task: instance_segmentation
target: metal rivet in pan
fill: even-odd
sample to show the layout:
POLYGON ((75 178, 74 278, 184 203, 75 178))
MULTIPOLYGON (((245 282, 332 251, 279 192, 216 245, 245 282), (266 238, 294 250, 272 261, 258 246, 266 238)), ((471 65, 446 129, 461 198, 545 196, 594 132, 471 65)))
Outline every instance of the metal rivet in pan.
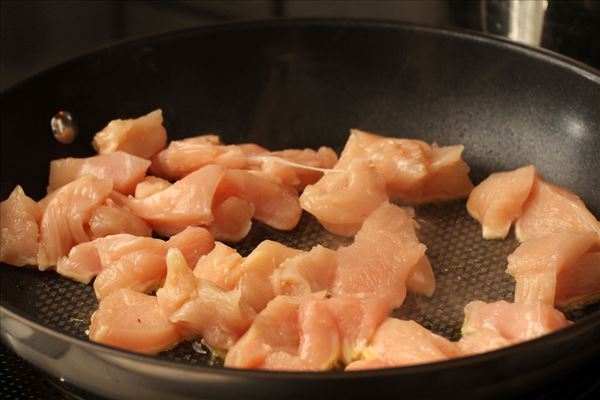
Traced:
POLYGON ((71 114, 67 111, 59 111, 51 120, 51 126, 52 132, 57 141, 61 143, 66 144, 73 142, 77 135, 77 126, 73 119, 71 114))

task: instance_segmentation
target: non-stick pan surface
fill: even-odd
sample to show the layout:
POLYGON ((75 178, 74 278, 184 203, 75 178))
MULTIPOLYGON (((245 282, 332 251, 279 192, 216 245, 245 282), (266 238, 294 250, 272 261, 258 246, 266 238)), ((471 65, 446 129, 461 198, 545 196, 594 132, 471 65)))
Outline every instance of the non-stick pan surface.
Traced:
MULTIPOLYGON (((287 20, 234 24, 168 34, 115 45, 62 64, 2 94, 1 157, 1 192, 4 200, 17 183, 37 200, 45 194, 49 161, 58 157, 92 155, 91 137, 112 118, 137 116, 162 107, 170 139, 210 132, 219 133, 227 143, 254 142, 273 149, 327 145, 340 149, 352 127, 387 135, 418 138, 443 145, 462 143, 476 183, 492 172, 534 163, 547 179, 576 191, 596 215, 600 214, 600 78, 595 70, 542 52, 492 38, 410 25, 334 20, 287 20), (49 120, 59 110, 71 111, 81 131, 73 145, 61 145, 50 135, 49 120)), ((146 398, 207 398, 341 396, 362 397, 376 393, 426 398, 440 396, 498 397, 531 391, 559 376, 568 375, 600 355, 600 315, 597 305, 568 314, 578 322, 567 329, 528 343, 479 356, 420 366, 367 372, 283 373, 223 369, 199 344, 187 343, 157 357, 141 356, 90 343, 85 339, 89 318, 97 305, 92 289, 47 272, 1 266, 2 338, 21 356, 68 383, 107 397, 146 398)), ((480 226, 465 213, 464 201, 417 207, 421 238, 427 245, 439 285, 433 299, 411 296, 395 315, 413 319, 453 340, 459 337, 463 306, 473 299, 511 301, 515 282, 505 273, 506 257, 518 245, 512 235, 505 241, 485 241, 480 238, 480 226)), ((307 214, 293 233, 282 233, 256 223, 249 237, 236 247, 246 255, 260 240, 271 238, 302 249, 318 243, 333 247, 348 241, 324 232, 307 214)))

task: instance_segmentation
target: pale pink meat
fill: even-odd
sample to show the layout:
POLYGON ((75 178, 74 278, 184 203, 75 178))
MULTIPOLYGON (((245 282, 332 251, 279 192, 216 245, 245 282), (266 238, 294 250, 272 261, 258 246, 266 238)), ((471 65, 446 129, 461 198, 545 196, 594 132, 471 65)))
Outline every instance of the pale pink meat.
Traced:
POLYGON ((596 233, 600 244, 600 223, 588 209, 578 196, 566 189, 551 184, 540 179, 536 179, 530 195, 523 208, 522 214, 516 224, 516 237, 520 241, 547 236, 556 233, 564 233, 569 232, 574 233, 591 231, 596 233))
POLYGON ((156 294, 158 302, 162 309, 169 317, 187 301, 197 287, 197 280, 189 266, 183 254, 176 248, 170 248, 167 253, 166 257, 167 273, 165 282, 162 288, 158 289, 156 294))
POLYGON ((168 249, 177 248, 183 255, 189 265, 194 265, 201 256, 211 251, 214 246, 214 240, 206 229, 198 227, 189 227, 173 236, 166 242, 155 238, 153 243, 136 249, 133 244, 129 247, 132 250, 105 266, 95 279, 94 286, 96 297, 101 298, 118 289, 125 287, 141 292, 148 292, 159 288, 167 274, 167 267, 165 259, 168 249))
POLYGON ((600 298, 600 251, 594 251, 585 254, 567 269, 562 270, 557 278, 557 282, 555 298, 555 304, 560 307, 577 306, 593 302, 600 298))
POLYGON ((215 200, 217 204, 224 199, 235 197, 242 199, 253 205, 254 209, 254 218, 276 229, 283 230, 290 230, 296 227, 300 219, 302 211, 299 204, 297 190, 291 186, 274 182, 264 173, 257 171, 248 171, 236 169, 227 169, 224 174, 215 193, 215 200))
POLYGON ((270 279, 273 286, 275 295, 286 295, 290 296, 307 295, 311 293, 330 289, 335 277, 337 266, 336 252, 321 246, 317 245, 308 252, 295 255, 283 261, 274 271, 270 279))
POLYGON ((241 268, 241 276, 239 286, 241 293, 241 301, 254 312, 258 313, 264 309, 269 301, 275 297, 275 291, 271 278, 275 270, 286 260, 297 255, 305 253, 302 251, 290 248, 277 242, 266 240, 259 244, 243 262, 241 268))
POLYGON ((85 175, 55 191, 46 205, 40 224, 40 246, 37 258, 37 263, 40 270, 44 270, 55 265, 60 258, 67 255, 71 248, 77 244, 88 241, 90 237, 86 231, 87 224, 95 208, 103 204, 112 191, 112 181, 98 178, 91 175, 85 175))
POLYGON ((476 187, 470 194, 467 204, 467 209, 470 215, 481 223, 483 238, 488 239, 503 239, 507 236, 511 226, 521 215, 523 206, 529 196, 536 177, 536 169, 532 166, 526 166, 512 171, 493 173, 476 187))
POLYGON ((427 143, 417 140, 386 137, 358 130, 352 128, 350 136, 340 157, 340 161, 335 165, 334 169, 345 169, 356 159, 369 160, 379 175, 383 177, 385 181, 386 189, 391 196, 418 189, 425 183, 429 174, 428 170, 430 162, 428 155, 430 147, 427 143))
POLYGON ((166 276, 165 257, 165 248, 159 248, 155 252, 145 249, 131 252, 115 261, 105 268, 97 275, 93 286, 97 298, 102 299, 106 297, 110 294, 122 288, 126 288, 143 293, 150 292, 158 288, 166 276))
POLYGON ((56 267, 57 272, 61 275, 85 284, 89 283, 92 279, 100 273, 104 267, 102 260, 95 242, 102 240, 112 240, 113 237, 99 238, 91 242, 85 242, 75 246, 69 252, 68 256, 60 258, 56 267))
POLYGON ((313 298, 307 297, 301 304, 299 311, 299 319, 301 338, 298 354, 305 364, 314 370, 326 370, 340 363, 347 364, 356 360, 361 357, 372 337, 381 323, 387 318, 388 309, 387 304, 375 298, 361 298, 353 296, 338 296, 327 299, 313 298))
POLYGON ((212 282, 225 290, 233 290, 238 283, 240 279, 242 271, 242 264, 244 260, 236 250, 220 242, 215 242, 215 247, 207 254, 201 257, 196 264, 193 273, 197 278, 212 282))
MULTIPOLYGON (((164 286, 157 293, 159 303, 181 334, 188 339, 202 337, 205 343, 215 349, 229 349, 250 325, 253 314, 246 313, 240 306, 240 289, 226 290, 212 282, 198 277, 189 267, 184 256, 178 250, 170 249, 167 255, 167 274, 164 286)), ((217 252, 210 252, 208 256, 218 263, 217 254, 223 252, 224 248, 217 243, 217 252)), ((198 263, 201 268, 208 261, 201 258, 198 263)))
POLYGON ((125 287, 141 291, 146 291, 157 288, 164 279, 166 272, 165 256, 169 248, 178 248, 190 262, 195 262, 204 254, 208 253, 214 247, 214 242, 211 236, 204 228, 191 227, 172 237, 168 242, 147 237, 140 237, 127 234, 112 235, 77 245, 71 249, 68 256, 60 259, 57 266, 57 273, 87 284, 93 277, 98 276, 93 284, 97 295, 100 299, 119 288, 125 287))
POLYGON ((113 200, 129 209, 132 213, 146 221, 156 231, 162 234, 171 235, 181 231, 190 226, 209 225, 214 219, 212 212, 213 197, 217 188, 226 173, 222 166, 209 165, 190 174, 166 189, 143 198, 127 197, 113 192, 113 200))
POLYGON ((171 180, 179 179, 196 170, 210 164, 217 164, 229 169, 246 169, 262 171, 276 179, 281 183, 301 190, 308 184, 316 182, 321 176, 322 172, 310 168, 331 168, 337 161, 337 156, 333 150, 327 147, 321 147, 317 151, 310 149, 293 149, 271 152, 255 144, 225 145, 221 143, 218 137, 213 135, 204 135, 171 142, 167 148, 156 155, 153 159, 152 169, 157 175, 171 180), (293 164, 300 164, 308 168, 293 164))
POLYGON ((298 312, 301 301, 301 297, 279 296, 270 302, 264 310, 256 317, 247 331, 229 350, 224 363, 226 367, 262 369, 268 365, 267 357, 278 352, 286 353, 292 361, 297 357, 300 343, 300 334, 298 312))
POLYGON ((414 203, 421 203, 437 201, 443 201, 467 197, 474 188, 469 176, 470 168, 466 162, 462 159, 463 145, 459 145, 438 147, 435 144, 431 146, 430 155, 429 176, 421 187, 411 191, 402 193, 396 193, 395 196, 407 202, 414 203))
POLYGON ((436 287, 436 282, 434 273, 430 262, 427 256, 423 255, 417 263, 411 270, 406 281, 406 287, 408 291, 425 295, 425 296, 430 297, 434 294, 436 287))
POLYGON ((227 350, 243 334, 250 324, 252 315, 245 314, 240 306, 239 289, 227 291, 217 286, 212 282, 194 276, 181 256, 174 257, 175 252, 170 251, 167 260, 168 272, 165 284, 157 293, 161 306, 168 312, 171 321, 175 323, 178 330, 185 338, 192 339, 202 337, 204 343, 215 350, 227 350))
POLYGON ((282 370, 325 370, 341 363, 350 363, 350 369, 363 369, 365 359, 371 364, 378 359, 380 366, 386 367, 429 362, 459 356, 461 352, 457 345, 428 331, 414 322, 387 318, 387 305, 379 300, 349 296, 343 296, 324 299, 322 292, 303 297, 277 296, 256 318, 248 330, 230 350, 225 359, 225 367, 282 370))
POLYGON ((409 275, 425 254, 426 246, 419 241, 415 234, 414 221, 403 209, 389 203, 385 202, 366 219, 361 229, 355 237, 354 243, 337 251, 337 258, 338 268, 331 292, 336 295, 347 294, 361 294, 368 296, 379 297, 388 303, 390 309, 400 306, 404 300, 406 292, 406 283, 409 275))
POLYGON ((528 240, 521 244, 508 258, 507 272, 516 279, 515 302, 522 302, 526 303, 539 302, 550 305, 556 304, 556 297, 561 298, 562 305, 572 296, 576 298, 593 298, 600 295, 599 289, 600 283, 589 284, 589 293, 581 292, 568 295, 562 290, 563 283, 565 287, 579 285, 580 289, 587 288, 588 284, 582 284, 597 276, 600 265, 592 266, 588 271, 581 268, 588 263, 579 264, 579 260, 592 249, 597 242, 598 237, 594 232, 568 233, 556 234, 541 238, 528 240), (570 281, 575 278, 579 280, 579 284, 570 281))
MULTIPOLYGON (((335 252, 318 246, 309 253, 289 248, 276 242, 264 241, 245 260, 234 250, 219 242, 211 252, 199 259, 193 273, 196 282, 194 291, 181 306, 172 312, 171 319, 186 337, 202 337, 206 343, 215 348, 228 349, 247 329, 256 315, 260 313, 281 289, 280 284, 282 280, 275 279, 278 269, 285 270, 293 280, 293 289, 303 293, 309 293, 326 288, 332 280, 335 269, 335 262, 331 266, 324 262, 335 261, 335 252), (330 268, 325 273, 321 268, 330 268), (285 265, 286 260, 292 261, 285 265)), ((167 287, 166 284, 159 292, 159 298, 167 287)), ((193 283, 179 284, 185 287, 192 287, 193 283)), ((184 279, 191 280, 187 273, 184 279)))
POLYGON ((113 153, 85 158, 69 158, 59 159, 51 161, 50 167, 48 192, 53 191, 78 178, 86 174, 90 174, 102 179, 112 179, 115 190, 124 194, 132 194, 136 187, 136 185, 144 179, 146 171, 150 165, 150 161, 121 151, 113 153))
POLYGON ((495 350, 499 348, 536 338, 572 324, 563 314, 550 305, 537 302, 529 303, 509 303, 505 301, 500 301, 492 303, 485 303, 481 301, 473 301, 465 306, 465 318, 462 330, 462 338, 458 343, 465 355, 480 353, 495 350))
POLYGON ((336 365, 342 353, 342 345, 336 316, 334 313, 322 299, 316 299, 301 302, 298 312, 298 327, 300 335, 300 342, 297 350, 293 352, 297 354, 297 356, 308 369, 319 370, 326 370, 330 369, 336 365))
POLYGON ((322 146, 316 151, 312 149, 291 149, 256 155, 249 158, 249 168, 261 170, 267 174, 278 178, 282 183, 293 186, 301 192, 307 185, 316 183, 323 176, 323 172, 319 169, 330 169, 335 165, 338 160, 336 153, 330 148, 322 146), (304 168, 298 165, 306 166, 309 168, 304 168))
POLYGON ((41 218, 43 208, 25 194, 21 186, 16 186, 8 198, 0 203, 0 261, 9 264, 17 266, 32 265, 37 265, 38 243, 39 229, 38 224, 41 218))
POLYGON ((156 193, 169 188, 172 184, 168 181, 164 179, 158 177, 152 176, 146 176, 143 180, 136 185, 134 195, 135 198, 143 198, 148 197, 156 193))
POLYGON ((156 297, 136 292, 129 289, 120 289, 104 299, 100 303, 99 309, 93 314, 89 331, 89 337, 92 341, 113 347, 146 354, 155 354, 169 349, 177 344, 181 338, 174 325, 168 318, 159 305, 156 297))
POLYGON ((147 251, 155 253, 162 251, 163 243, 159 240, 146 237, 139 237, 128 234, 118 234, 100 238, 87 242, 82 243, 71 248, 67 257, 62 257, 57 264, 57 272, 62 275, 87 284, 104 269, 120 259, 130 253, 142 251, 147 251))
POLYGON ((167 148, 155 155, 152 161, 152 168, 153 172, 162 177, 172 180, 180 179, 192 172, 205 166, 210 164, 214 164, 222 166, 226 168, 241 169, 245 169, 248 165, 248 156, 265 153, 268 151, 257 145, 225 145, 221 144, 219 137, 214 135, 203 135, 170 142, 167 148))
POLYGON ((385 182, 387 193, 392 197, 415 203, 454 199, 467 196, 474 187, 468 175, 470 168, 462 158, 464 146, 460 145, 439 147, 435 144, 431 146, 420 140, 386 137, 353 129, 340 158, 334 169, 346 169, 352 161, 359 159, 368 160, 385 182))
POLYGON ((116 152, 120 150, 136 156, 148 159, 161 150, 166 146, 167 136, 166 130, 163 126, 163 120, 162 111, 159 109, 136 119, 117 119, 112 121, 104 128, 94 136, 92 144, 98 153, 103 154, 107 154, 116 152))
POLYGON ((464 146, 460 145, 443 147, 433 146, 419 140, 385 137, 353 129, 338 162, 315 184, 307 186, 300 198, 301 207, 315 216, 326 229, 336 234, 351 236, 357 232, 362 222, 377 206, 390 197, 412 203, 420 203, 465 197, 471 192, 473 185, 468 175, 470 168, 462 158, 464 146))
POLYGON ((170 237, 166 244, 167 248, 176 248, 181 251, 185 258, 188 265, 194 267, 201 257, 212 251, 215 246, 215 240, 207 229, 200 227, 192 227, 190 226, 177 234, 170 237))
POLYGON ((186 338, 195 338, 202 337, 205 343, 216 349, 228 349, 245 333, 252 321, 253 313, 248 313, 241 305, 239 288, 230 291, 226 291, 208 280, 197 279, 196 288, 182 306, 170 316, 170 320, 175 323, 177 327, 186 338))
POLYGON ((444 338, 435 334, 413 321, 408 321, 392 318, 388 318, 375 332, 369 344, 362 352, 362 359, 347 365, 346 370, 354 370, 397 367, 439 361, 461 356, 462 352, 456 343, 451 342, 444 338))
POLYGON ((255 212, 255 208, 253 204, 246 200, 233 196, 227 198, 219 204, 213 206, 213 211, 214 221, 208 227, 215 239, 230 242, 238 242, 247 236, 252 226, 252 218, 255 212))
POLYGON ((290 354, 283 351, 276 351, 276 352, 268 354, 260 364, 259 369, 265 370, 282 371, 309 371, 311 370, 310 366, 299 357, 290 354))
POLYGON ((307 186, 300 197, 300 204, 303 209, 315 216, 326 229, 339 235, 352 236, 359 230, 365 218, 384 202, 388 199, 385 189, 385 183, 374 168, 370 166, 367 160, 358 159, 347 165, 345 170, 337 170, 337 165, 334 171, 326 173, 316 184, 307 186))
POLYGON ((151 236, 152 231, 146 222, 131 213, 124 208, 117 205, 110 199, 106 199, 106 203, 94 209, 88 222, 89 228, 89 234, 91 239, 122 233, 128 233, 137 236, 151 236))
POLYGON ((163 242, 159 240, 147 237, 139 237, 128 234, 118 234, 100 238, 74 246, 69 252, 68 257, 61 258, 57 264, 57 272, 62 275, 83 283, 88 283, 105 268, 130 253, 142 251, 146 251, 156 253, 162 251, 163 246, 163 242))

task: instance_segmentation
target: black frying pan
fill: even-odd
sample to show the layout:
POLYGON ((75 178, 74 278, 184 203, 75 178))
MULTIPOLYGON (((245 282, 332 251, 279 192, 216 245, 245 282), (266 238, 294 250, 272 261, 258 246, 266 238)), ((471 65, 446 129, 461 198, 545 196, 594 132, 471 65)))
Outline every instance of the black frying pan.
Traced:
MULTIPOLYGON (((91 136, 113 118, 138 116, 160 106, 163 110, 171 139, 217 131, 227 142, 255 142, 271 148, 331 146, 340 149, 351 127, 397 136, 414 137, 442 144, 465 143, 465 155, 477 183, 491 172, 534 163, 549 180, 578 192, 596 216, 600 214, 600 77, 595 70, 548 53, 483 36, 401 24, 329 20, 283 20, 270 22, 233 24, 163 35, 111 46, 55 67, 2 94, 1 151, 1 193, 4 200, 17 183, 37 200, 45 194, 49 161, 59 157, 92 155, 91 136), (80 135, 72 145, 60 145, 50 134, 49 119, 59 110, 70 110, 79 125, 80 135)), ((351 373, 282 373, 225 369, 212 364, 208 355, 195 352, 189 343, 157 357, 139 356, 88 342, 84 337, 89 318, 96 305, 92 289, 54 274, 1 265, 2 338, 17 353, 40 368, 74 386, 105 397, 153 398, 358 397, 385 395, 425 398, 438 397, 503 397, 517 393, 524 395, 586 366, 600 355, 600 314, 596 305, 570 314, 576 325, 527 343, 479 356, 413 367, 351 373)), ((512 298, 513 283, 504 272, 505 258, 517 245, 514 239, 487 243, 479 238, 479 225, 465 215, 463 202, 417 208, 417 216, 425 220, 420 236, 427 245, 438 279, 438 291, 432 300, 409 298, 396 315, 413 319, 455 340, 458 336, 464 303, 477 298, 489 301, 512 298)), ((239 250, 246 253, 260 240, 270 237, 304 248, 317 241, 332 245, 336 239, 322 232, 310 218, 305 216, 296 234, 284 235, 257 224, 239 250)))

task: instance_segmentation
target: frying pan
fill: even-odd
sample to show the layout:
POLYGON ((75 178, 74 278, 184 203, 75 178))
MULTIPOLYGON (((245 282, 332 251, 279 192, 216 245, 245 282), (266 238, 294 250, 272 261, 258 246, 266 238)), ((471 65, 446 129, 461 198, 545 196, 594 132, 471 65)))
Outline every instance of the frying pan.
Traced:
MULTIPOLYGON (((486 36, 396 23, 342 20, 280 20, 231 24, 178 32, 117 44, 66 62, 6 91, 2 96, 1 141, 1 193, 4 200, 16 184, 21 184, 29 195, 39 200, 45 193, 49 161, 64 156, 91 156, 90 137, 114 117, 136 117, 160 106, 171 139, 215 131, 229 143, 254 142, 271 148, 331 146, 340 150, 351 126, 391 136, 412 137, 444 145, 462 143, 476 183, 493 171, 510 169, 534 163, 545 177, 578 193, 596 216, 600 209, 600 76, 595 70, 559 56, 486 36), (81 131, 73 145, 56 143, 49 130, 49 119, 59 110, 71 111, 81 131)), ((53 273, 1 265, 2 338, 15 352, 47 373, 85 391, 102 397, 163 399, 184 398, 365 397, 373 394, 425 398, 443 397, 492 398, 528 393, 588 366, 600 356, 600 315, 597 304, 568 314, 577 321, 573 326, 536 340, 486 354, 426 365, 361 372, 292 373, 224 369, 197 344, 187 343, 156 357, 137 355, 88 342, 84 333, 96 304, 92 288, 66 280, 53 273)), ((505 272, 506 257, 518 245, 512 236, 504 241, 482 241, 479 225, 465 214, 463 201, 418 207, 421 239, 426 243, 438 281, 438 290, 431 300, 412 295, 395 315, 413 319, 453 340, 459 336, 463 307, 469 300, 511 300, 514 283, 505 272)), ((302 249, 319 242, 332 247, 344 242, 324 231, 307 215, 294 233, 280 233, 258 223, 238 249, 246 255, 261 239, 272 238, 302 249)))

